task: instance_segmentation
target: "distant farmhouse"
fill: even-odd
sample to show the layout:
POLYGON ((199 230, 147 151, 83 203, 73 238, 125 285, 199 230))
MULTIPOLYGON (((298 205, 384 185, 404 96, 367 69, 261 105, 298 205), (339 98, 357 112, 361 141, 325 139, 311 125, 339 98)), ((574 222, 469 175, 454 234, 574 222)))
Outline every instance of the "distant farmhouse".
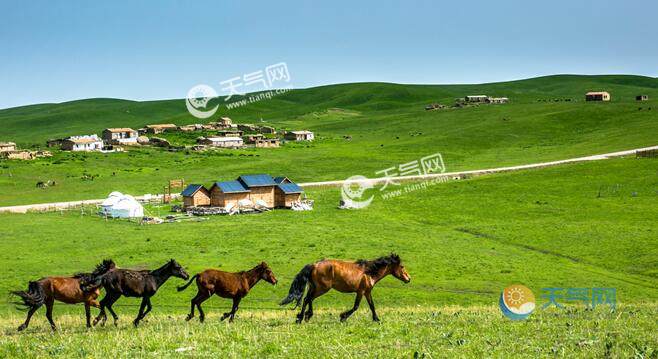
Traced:
POLYGON ((13 142, 0 142, 0 152, 8 152, 15 151, 16 149, 16 144, 13 142))
POLYGON ((636 101, 647 101, 649 100, 649 96, 647 95, 639 95, 637 96, 636 97, 636 101))
POLYGON ((137 131, 130 128, 108 128, 102 131, 102 137, 105 142, 109 144, 124 145, 133 145, 137 144, 139 135, 137 131))
POLYGON ((275 148, 280 147, 280 140, 277 138, 263 138, 261 139, 256 139, 254 142, 255 147, 260 148, 275 148))
POLYGON ((469 95, 471 96, 466 96, 465 99, 466 102, 477 103, 484 103, 488 102, 489 96, 483 95, 469 95))
POLYGON ((243 135, 243 131, 238 130, 234 130, 230 129, 232 130, 226 130, 218 131, 217 134, 222 137, 242 137, 243 135))
POLYGON ((151 125, 147 125, 144 130, 145 133, 158 134, 159 134, 163 133, 167 131, 174 131, 178 129, 177 125, 171 124, 155 124, 151 125))
POLYGON ((103 149, 103 141, 95 134, 91 135, 73 136, 63 139, 61 143, 61 149, 67 151, 99 151, 103 149))
POLYGON ((229 148, 236 148, 244 146, 244 140, 240 137, 202 137, 196 140, 199 145, 204 145, 212 147, 229 148))
POLYGON ((286 140, 295 141, 313 141, 314 139, 314 134, 313 132, 304 130, 305 131, 290 131, 285 134, 285 138, 286 140))
POLYGON ((505 97, 498 97, 498 98, 485 95, 473 95, 469 96, 466 96, 464 99, 465 102, 470 103, 477 103, 498 104, 505 104, 509 102, 509 98, 505 97))
POLYGON ((276 134, 276 131, 274 127, 268 126, 260 126, 259 129, 260 133, 265 134, 276 134))
POLYGON ((258 127, 252 124, 238 124, 237 128, 241 131, 248 132, 256 132, 258 131, 258 127))
POLYGON ((610 101, 611 97, 609 93, 604 91, 600 91, 596 92, 587 92, 585 96, 586 101, 590 102, 593 101, 610 101))

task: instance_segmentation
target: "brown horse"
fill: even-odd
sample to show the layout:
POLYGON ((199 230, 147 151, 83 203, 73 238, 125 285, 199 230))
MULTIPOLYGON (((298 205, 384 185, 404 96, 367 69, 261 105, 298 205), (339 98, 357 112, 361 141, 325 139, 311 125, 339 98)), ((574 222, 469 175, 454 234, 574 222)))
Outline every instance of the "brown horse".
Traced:
POLYGON ((406 283, 410 282, 411 278, 402 264, 399 255, 393 254, 373 260, 359 260, 355 262, 336 260, 323 260, 305 266, 295 277, 289 291, 288 296, 279 304, 284 305, 296 300, 295 308, 300 305, 307 283, 309 288, 301 310, 297 317, 297 323, 301 323, 304 318, 307 322, 313 315, 313 300, 327 292, 332 288, 345 293, 357 293, 353 308, 340 314, 341 323, 346 320, 359 308, 362 297, 365 296, 371 309, 373 321, 379 321, 371 294, 374 285, 389 274, 406 283))
POLYGON ((111 260, 105 260, 97 266, 92 273, 78 273, 71 277, 47 277, 34 281, 29 282, 28 291, 16 291, 10 292, 20 298, 21 302, 15 303, 19 306, 25 307, 28 310, 27 317, 24 323, 18 327, 18 331, 22 331, 28 327, 31 318, 35 311, 43 305, 46 304, 46 316, 53 330, 57 329, 52 317, 53 304, 55 300, 68 304, 85 303, 86 323, 87 327, 90 327, 90 306, 100 307, 99 302, 96 300, 100 293, 100 277, 115 268, 115 263, 111 260))
POLYGON ((278 282, 272 271, 265 262, 261 262, 260 264, 250 270, 233 273, 212 269, 208 269, 200 273, 193 276, 188 283, 177 288, 178 291, 183 291, 190 285, 195 278, 198 291, 196 295, 191 301, 191 311, 185 320, 190 321, 194 316, 194 311, 195 305, 198 309, 200 322, 204 321, 205 315, 201 307, 202 303, 214 294, 223 298, 231 298, 233 302, 232 310, 223 314, 221 318, 222 321, 229 317, 229 322, 233 321, 240 302, 261 279, 274 285, 278 282))

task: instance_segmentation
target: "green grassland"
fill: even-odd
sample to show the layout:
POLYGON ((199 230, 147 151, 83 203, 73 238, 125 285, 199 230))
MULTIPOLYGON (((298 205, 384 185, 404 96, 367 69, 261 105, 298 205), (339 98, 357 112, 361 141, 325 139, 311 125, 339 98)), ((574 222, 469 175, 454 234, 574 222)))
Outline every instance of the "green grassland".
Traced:
MULTIPOLYGON (((193 346, 199 356, 210 351, 254 355, 258 354, 327 356, 339 352, 372 356, 399 347, 398 356, 408 357, 416 351, 439 356, 494 353, 595 356, 610 352, 612 356, 656 355, 658 340, 653 330, 658 299, 658 275, 654 258, 658 258, 656 210, 658 195, 658 160, 625 158, 462 180, 435 185, 388 200, 376 194, 372 205, 364 210, 338 210, 339 190, 321 189, 310 191, 318 206, 313 212, 275 211, 257 215, 213 217, 206 221, 143 226, 123 220, 107 221, 91 215, 90 211, 0 216, 0 259, 5 270, 0 282, 0 292, 24 287, 27 281, 46 274, 67 274, 90 267, 102 258, 113 257, 123 267, 153 268, 174 256, 192 274, 210 266, 230 270, 246 269, 265 259, 272 267, 281 285, 259 284, 244 301, 233 326, 218 322, 218 316, 230 303, 215 298, 208 302, 209 325, 183 322, 194 288, 180 293, 173 288, 183 281, 172 279, 154 298, 153 318, 136 331, 129 326, 139 300, 122 298, 117 304, 121 327, 83 331, 82 307, 55 305, 56 321, 63 316, 64 332, 51 336, 41 310, 26 334, 14 335, 20 314, 8 302, 2 302, 2 329, 7 335, 1 347, 9 353, 81 355, 158 352, 173 355, 176 348, 193 346), (375 303, 383 310, 381 326, 370 323, 366 305, 345 326, 337 322, 336 312, 350 306, 354 297, 332 292, 316 301, 316 316, 303 330, 292 325, 295 313, 277 307, 293 277, 304 264, 323 258, 371 258, 394 251, 401 255, 413 279, 408 285, 387 277, 374 290, 375 303), (613 314, 599 306, 594 312, 572 303, 564 311, 538 309, 526 323, 512 323, 494 308, 502 287, 519 282, 534 290, 540 305, 547 301, 539 296, 543 287, 616 287, 619 310, 613 314)), ((166 212, 166 208, 150 208, 151 213, 166 212)))
MULTIPOLYGON (((658 357, 655 319, 658 312, 658 221, 658 160, 628 157, 438 183, 416 190, 386 198, 375 188, 373 204, 362 210, 337 210, 341 190, 333 187, 307 190, 317 207, 312 212, 274 211, 253 215, 211 217, 206 220, 141 226, 133 221, 99 219, 92 209, 44 213, 0 214, 0 293, 27 287, 27 282, 45 275, 67 275, 92 268, 100 259, 111 257, 122 267, 154 268, 175 257, 192 274, 209 267, 232 271, 248 269, 265 259, 279 278, 279 286, 260 283, 242 303, 234 324, 218 321, 230 302, 214 298, 206 302, 207 322, 183 322, 195 289, 177 292, 180 279, 171 279, 153 299, 153 311, 137 330, 130 326, 140 301, 123 297, 116 304, 120 325, 84 330, 82 306, 55 305, 55 319, 61 330, 52 335, 41 308, 24 334, 15 331, 25 314, 15 309, 7 296, 0 296, 0 357, 40 357, 231 356, 326 357, 330 356, 403 357, 503 356, 658 357), (389 276, 377 285, 373 296, 383 323, 372 323, 365 305, 346 323, 339 324, 337 314, 352 305, 354 296, 331 292, 315 301, 315 317, 307 325, 294 325, 295 312, 278 306, 295 274, 306 264, 324 258, 373 258, 392 252, 400 254, 413 280, 407 285, 389 276), (535 293, 539 307, 547 301, 539 296, 545 287, 617 288, 617 311, 602 305, 593 310, 569 302, 566 309, 538 309, 524 322, 511 322, 496 308, 501 289, 513 283, 525 284, 535 293)), ((449 171, 485 168, 567 158, 658 144, 658 79, 633 76, 555 76, 497 84, 434 86, 371 83, 336 85, 300 90, 224 113, 238 122, 264 123, 287 129, 309 128, 319 136, 313 143, 289 143, 278 149, 222 150, 202 153, 143 148, 112 154, 55 152, 53 157, 29 162, 0 161, 0 205, 100 198, 115 190, 135 194, 161 192, 168 179, 179 178, 207 184, 241 174, 262 172, 288 176, 299 182, 342 179, 357 174, 375 178, 377 171, 440 151, 449 171), (430 102, 452 103, 455 97, 481 93, 512 98, 511 104, 428 111, 422 108, 430 102), (584 103, 583 92, 608 89, 613 95, 612 103, 584 103), (57 180, 56 187, 36 189, 36 181, 57 180), (639 104, 633 100, 637 94, 648 94, 653 100, 639 104), (96 176, 93 181, 81 179, 84 174, 96 176)), ((108 99, 94 99, 0 110, 0 141, 13 140, 28 148, 51 137, 94 132, 113 126, 137 127, 154 122, 194 123, 181 100, 142 102, 108 99)), ((192 134, 165 135, 179 145, 193 142, 192 134)), ((169 206, 148 206, 149 215, 168 215, 169 206)))
MULTIPOLYGON (((655 145, 658 126, 658 79, 633 76, 553 76, 505 83, 474 85, 404 85, 377 83, 334 85, 294 91, 277 97, 232 110, 221 107, 219 112, 239 122, 263 123, 286 129, 308 128, 316 132, 318 140, 308 144, 286 144, 280 149, 223 150, 210 153, 180 152, 172 153, 159 149, 130 149, 127 153, 107 154, 56 153, 54 157, 30 162, 8 161, 0 162, 0 205, 9 205, 105 197, 113 189, 135 194, 160 192, 169 179, 176 178, 208 184, 220 179, 229 179, 245 173, 285 174, 299 182, 342 179, 357 174, 375 178, 377 171, 438 152, 442 153, 449 171, 521 164, 655 145), (455 98, 474 93, 511 97, 511 104, 427 111, 423 107, 430 102, 453 103, 455 98), (584 103, 583 92, 606 88, 613 94, 611 103, 584 103), (34 188, 37 181, 55 180, 59 185, 45 190, 34 188), (633 97, 638 94, 649 94, 652 100, 637 104, 633 97), (93 182, 80 180, 84 173, 99 175, 93 182)), ((183 100, 141 102, 107 99, 92 99, 59 104, 47 104, 0 110, 0 140, 13 140, 26 147, 43 143, 48 138, 102 131, 104 127, 125 126, 139 127, 149 123, 173 122, 179 124, 200 122, 186 113, 183 100)), ((173 143, 191 143, 191 135, 172 135, 173 143)))

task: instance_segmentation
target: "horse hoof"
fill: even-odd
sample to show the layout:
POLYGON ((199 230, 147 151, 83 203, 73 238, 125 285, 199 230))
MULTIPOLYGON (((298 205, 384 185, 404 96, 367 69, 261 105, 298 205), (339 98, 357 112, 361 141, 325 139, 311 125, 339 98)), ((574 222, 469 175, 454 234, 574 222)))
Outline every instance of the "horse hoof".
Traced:
POLYGON ((27 328, 27 326, 23 324, 24 325, 20 325, 17 329, 17 331, 20 331, 18 332, 22 331, 27 328))
POLYGON ((379 318, 373 318, 373 321, 379 323, 381 322, 379 318))
POLYGON ((296 324, 301 324, 302 323, 302 319, 297 319, 296 322, 296 324))
POLYGON ((188 315, 185 320, 186 321, 190 321, 193 317, 188 315))

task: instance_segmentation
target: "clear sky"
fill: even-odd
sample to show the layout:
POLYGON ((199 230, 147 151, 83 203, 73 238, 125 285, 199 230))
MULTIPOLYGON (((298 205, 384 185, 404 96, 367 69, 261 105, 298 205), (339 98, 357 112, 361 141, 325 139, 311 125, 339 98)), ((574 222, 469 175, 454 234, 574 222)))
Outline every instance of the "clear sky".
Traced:
POLYGON ((342 0, 324 1, 103 1, 0 1, 0 108, 46 102, 59 102, 90 97, 110 97, 140 100, 149 99, 183 98, 192 86, 203 83, 221 89, 221 81, 261 70, 271 64, 286 62, 295 88, 335 83, 371 81, 406 83, 476 83, 509 80, 560 73, 658 75, 658 0, 563 0, 384 1, 342 0))

